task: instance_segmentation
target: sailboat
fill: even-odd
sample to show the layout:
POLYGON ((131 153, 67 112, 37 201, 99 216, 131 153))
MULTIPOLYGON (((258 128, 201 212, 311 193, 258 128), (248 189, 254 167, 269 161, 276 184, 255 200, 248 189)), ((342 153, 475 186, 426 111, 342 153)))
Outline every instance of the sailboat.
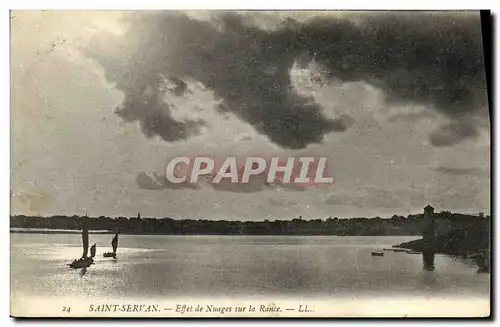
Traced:
POLYGON ((112 240, 111 245, 112 243, 113 252, 107 252, 102 255, 105 257, 111 257, 115 259, 116 259, 116 253, 118 245, 118 234, 117 232, 112 240))
POLYGON ((92 259, 95 257, 96 253, 96 244, 93 244, 91 248, 90 249, 90 257, 88 257, 88 247, 89 243, 88 228, 84 222, 82 230, 82 237, 83 253, 81 258, 79 259, 75 259, 72 263, 68 264, 72 269, 86 268, 93 264, 94 260, 92 259))

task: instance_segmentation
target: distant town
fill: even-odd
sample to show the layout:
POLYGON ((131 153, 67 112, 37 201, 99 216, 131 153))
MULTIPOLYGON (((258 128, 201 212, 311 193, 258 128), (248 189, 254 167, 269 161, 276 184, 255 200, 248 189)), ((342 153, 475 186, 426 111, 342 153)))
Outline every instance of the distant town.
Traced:
MULTIPOLYGON (((143 217, 138 213, 137 217, 120 217, 114 218, 102 216, 98 217, 88 217, 87 224, 89 230, 114 232, 118 230, 121 234, 168 234, 191 235, 325 235, 358 236, 407 235, 421 235, 425 224, 425 217, 423 213, 405 216, 394 215, 390 218, 346 218, 330 217, 326 219, 313 219, 307 220, 300 217, 289 220, 238 221, 194 219, 179 219, 143 217)), ((10 229, 47 229, 64 231, 65 230, 80 230, 84 216, 58 216, 43 217, 35 216, 15 215, 10 218, 10 229)), ((435 214, 436 220, 451 221, 453 225, 458 225, 462 222, 480 223, 490 220, 490 216, 481 214, 477 216, 443 211, 435 214)))

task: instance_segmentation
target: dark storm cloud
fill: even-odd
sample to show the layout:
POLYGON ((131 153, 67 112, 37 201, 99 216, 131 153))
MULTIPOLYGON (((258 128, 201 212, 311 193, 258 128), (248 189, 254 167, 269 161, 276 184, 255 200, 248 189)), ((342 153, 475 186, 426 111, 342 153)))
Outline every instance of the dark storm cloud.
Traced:
MULTIPOLYGON (((267 183, 267 173, 251 176, 248 183, 232 183, 230 178, 224 178, 218 183, 213 183, 212 181, 215 176, 215 172, 211 175, 204 175, 200 176, 197 183, 191 183, 187 178, 185 182, 176 184, 169 182, 164 175, 161 175, 155 172, 148 174, 144 172, 139 172, 136 177, 136 183, 139 188, 149 190, 180 189, 186 189, 201 190, 205 186, 210 187, 217 191, 237 193, 253 193, 268 190, 275 190, 282 189, 292 191, 305 191, 308 186, 300 184, 288 183, 284 183, 280 181, 276 181, 273 183, 267 183)), ((240 167, 239 172, 239 178, 241 178, 243 167, 240 167)))
POLYGON ((467 121, 463 122, 455 120, 441 127, 435 131, 430 135, 430 143, 437 147, 446 146, 450 146, 458 143, 463 139, 476 137, 478 134, 478 130, 476 126, 467 121))
MULTIPOLYGON (((221 108, 234 114, 240 119, 252 125, 260 133, 267 135, 272 142, 287 148, 302 148, 311 143, 321 142, 324 134, 335 130, 344 131, 353 123, 349 120, 344 122, 343 118, 328 119, 323 116, 322 109, 312 98, 298 95, 291 85, 289 73, 296 55, 292 47, 288 48, 280 39, 286 37, 244 25, 239 17, 232 15, 221 15, 218 19, 219 26, 210 22, 190 19, 186 14, 176 12, 137 14, 131 20, 131 28, 123 39, 134 44, 127 46, 115 44, 121 50, 117 55, 124 58, 113 60, 98 51, 99 44, 89 53, 101 63, 109 81, 116 83, 116 87, 125 93, 125 100, 117 113, 127 121, 139 120, 146 136, 158 135, 167 141, 174 141, 198 133, 203 121, 178 122, 171 117, 169 105, 165 103, 165 79, 175 75, 175 81, 182 81, 188 78, 199 81, 221 100, 221 108)), ((181 95, 185 84, 178 83, 176 95, 181 95)))
POLYGON ((196 20, 183 13, 175 12, 133 13, 128 33, 122 38, 128 45, 116 44, 119 59, 111 59, 93 50, 92 55, 104 66, 107 78, 125 93, 125 101, 117 112, 124 120, 139 120, 147 136, 158 135, 168 142, 198 134, 204 123, 200 121, 179 122, 171 117, 169 105, 165 103, 165 80, 175 84, 173 93, 180 96, 186 91, 186 79, 198 80, 222 102, 220 108, 231 112, 282 147, 297 149, 322 141, 324 134, 334 131, 344 131, 353 123, 352 118, 345 116, 335 119, 326 118, 322 113, 322 108, 310 97, 299 95, 291 85, 290 70, 295 63, 306 64, 312 61, 321 66, 326 82, 332 77, 346 82, 361 81, 374 85, 383 90, 389 103, 413 103, 427 105, 453 121, 460 120, 461 129, 450 129, 432 136, 432 143, 437 146, 450 145, 477 135, 477 127, 473 120, 466 120, 469 116, 479 114, 486 104, 484 71, 479 14, 434 14, 414 13, 380 14, 372 13, 360 15, 358 22, 336 17, 318 17, 299 22, 287 18, 277 29, 265 30, 252 24, 251 15, 240 16, 234 13, 217 13, 212 20, 196 20))
POLYGON ((340 20, 316 19, 301 27, 301 45, 315 55, 315 60, 323 64, 327 70, 327 74, 346 81, 365 81, 382 88, 391 100, 433 105, 442 113, 454 116, 480 109, 480 105, 485 105, 485 79, 479 14, 445 14, 392 13, 366 15, 358 24, 340 20))
POLYGON ((451 119, 450 123, 432 134, 430 138, 432 144, 436 146, 449 146, 468 138, 477 137, 479 127, 471 116, 487 116, 487 103, 481 29, 478 14, 440 14, 393 13, 364 15, 358 24, 341 20, 315 19, 300 27, 301 45, 314 56, 316 61, 324 66, 327 75, 347 82, 362 81, 369 83, 383 90, 388 103, 414 103, 431 107, 439 113, 451 119))

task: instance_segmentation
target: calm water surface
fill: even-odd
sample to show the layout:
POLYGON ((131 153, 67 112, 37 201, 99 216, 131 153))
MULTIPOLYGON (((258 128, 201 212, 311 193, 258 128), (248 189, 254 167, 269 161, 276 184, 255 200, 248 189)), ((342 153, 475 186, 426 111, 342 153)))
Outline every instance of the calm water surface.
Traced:
POLYGON ((81 255, 81 236, 72 234, 11 234, 11 293, 16 296, 67 296, 93 298, 97 297, 117 299, 188 296, 298 296, 362 296, 391 295, 468 296, 489 297, 489 274, 478 274, 473 263, 442 255, 435 255, 435 271, 424 271, 421 255, 385 251, 385 257, 372 257, 370 252, 414 239, 419 237, 355 237, 321 236, 154 236, 120 235, 117 261, 101 257, 103 253, 111 250, 111 235, 90 235, 90 244, 97 243, 97 256, 95 264, 88 269, 84 276, 79 270, 72 270, 66 264, 81 255))

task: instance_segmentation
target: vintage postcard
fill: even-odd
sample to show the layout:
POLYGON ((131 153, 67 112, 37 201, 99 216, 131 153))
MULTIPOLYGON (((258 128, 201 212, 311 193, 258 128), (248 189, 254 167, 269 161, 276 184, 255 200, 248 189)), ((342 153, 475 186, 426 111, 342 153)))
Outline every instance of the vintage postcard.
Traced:
POLYGON ((487 88, 489 53, 485 49, 484 12, 315 11, 18 11, 11 11, 11 125, 10 308, 12 317, 307 317, 489 317, 491 265, 490 109, 487 88))

